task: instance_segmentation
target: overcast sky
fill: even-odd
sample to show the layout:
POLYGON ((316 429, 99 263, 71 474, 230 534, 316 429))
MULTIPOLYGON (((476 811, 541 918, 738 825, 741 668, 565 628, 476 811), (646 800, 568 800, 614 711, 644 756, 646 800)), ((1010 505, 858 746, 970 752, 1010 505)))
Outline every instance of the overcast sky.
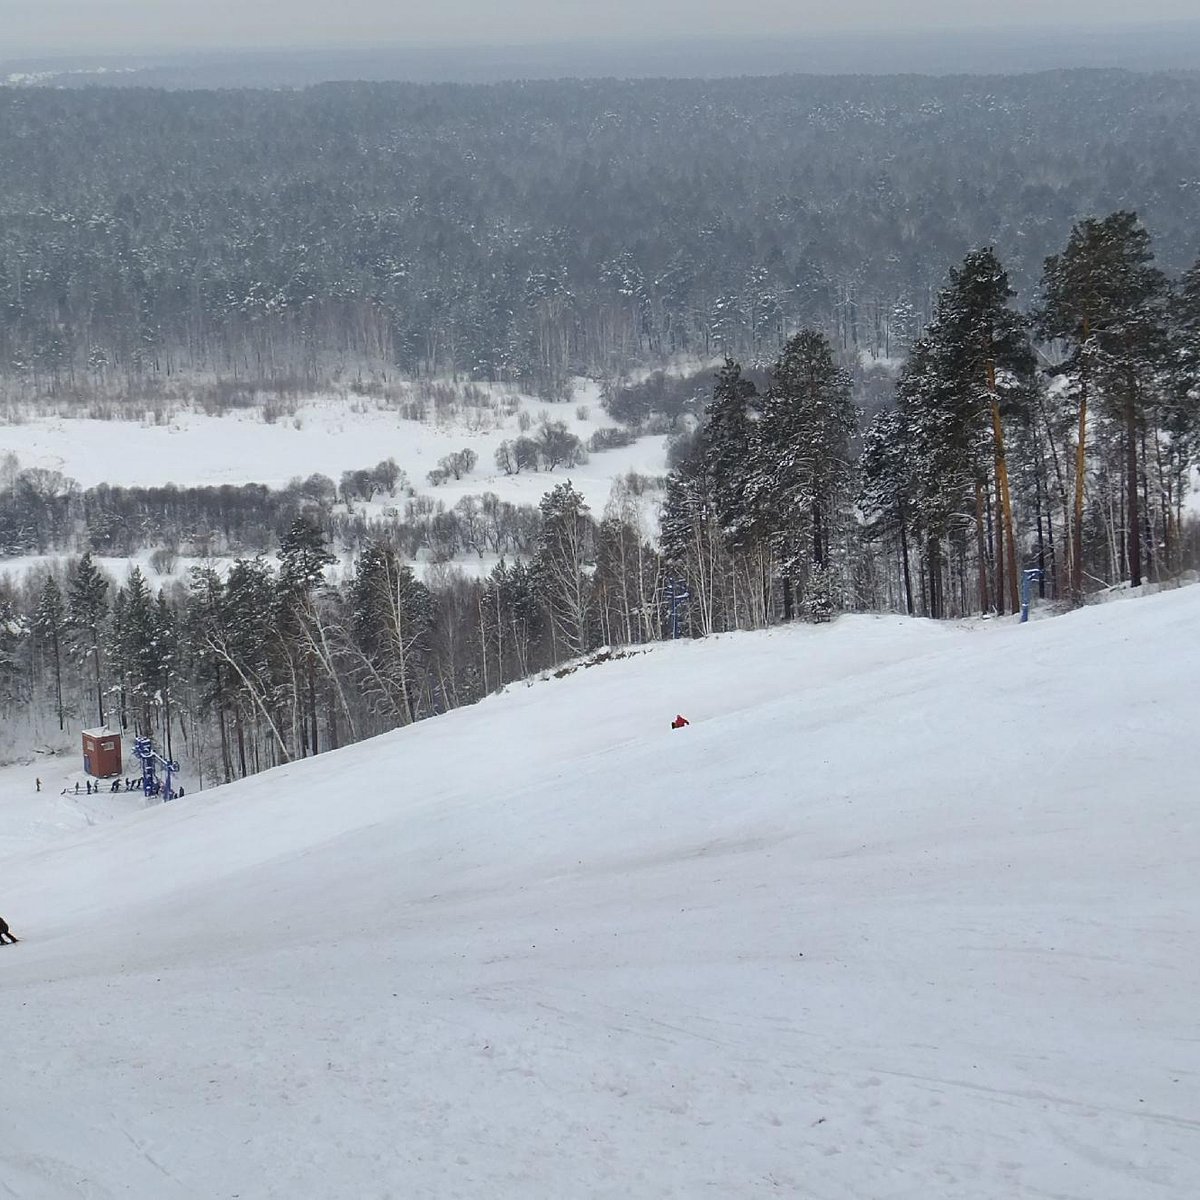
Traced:
POLYGON ((432 43, 441 44, 522 43, 555 40, 775 34, 936 27, 961 29, 976 26, 1100 26, 1134 22, 1144 24, 1197 19, 1197 0, 1047 0, 807 0, 458 0, 161 0, 0 0, 0 59, 59 52, 205 48, 253 48, 432 43))

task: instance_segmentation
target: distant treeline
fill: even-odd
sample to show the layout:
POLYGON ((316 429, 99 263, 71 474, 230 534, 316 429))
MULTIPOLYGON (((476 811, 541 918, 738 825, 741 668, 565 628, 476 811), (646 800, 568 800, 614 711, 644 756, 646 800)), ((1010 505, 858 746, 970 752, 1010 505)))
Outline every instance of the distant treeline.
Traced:
POLYGON ((824 329, 836 345, 902 355, 930 318, 944 267, 978 244, 994 244, 1022 294, 1080 216, 1136 206, 1168 271, 1179 272, 1196 257, 1200 200, 1200 76, 1084 71, 1005 77, 781 77, 716 80, 566 81, 490 85, 328 84, 298 92, 0 89, 0 376, 8 387, 87 393, 132 378, 202 371, 228 378, 321 380, 346 363, 514 380, 558 396, 569 373, 609 374, 674 353, 767 363, 798 327, 824 329))
POLYGON ((319 523, 340 548, 352 552, 382 537, 411 559, 421 555, 437 563, 465 555, 517 555, 529 553, 539 531, 538 509, 505 502, 492 492, 465 496, 449 506, 427 495, 417 495, 392 459, 371 468, 344 472, 339 483, 317 473, 276 490, 257 484, 180 487, 175 485, 126 487, 106 484, 84 489, 56 470, 14 468, 11 461, 0 469, 0 556, 89 552, 112 557, 132 557, 150 548, 152 565, 162 574, 173 573, 179 557, 239 556, 275 552, 288 529, 300 518, 319 523), (376 501, 376 508, 363 509, 362 502, 376 501))

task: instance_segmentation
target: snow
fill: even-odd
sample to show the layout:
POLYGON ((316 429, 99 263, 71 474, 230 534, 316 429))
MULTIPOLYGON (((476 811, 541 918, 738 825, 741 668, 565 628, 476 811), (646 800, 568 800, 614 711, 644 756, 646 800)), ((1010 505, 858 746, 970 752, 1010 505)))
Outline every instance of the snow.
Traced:
POLYGON ((887 355, 864 348, 858 351, 858 361, 863 370, 883 370, 891 373, 898 374, 908 359, 903 355, 887 355))
MULTIPOLYGON (((561 421, 586 445, 593 431, 614 425, 602 408, 598 384, 578 378, 571 403, 552 403, 509 392, 498 385, 472 385, 485 402, 476 408, 465 405, 447 420, 411 421, 360 397, 317 396, 299 404, 294 413, 267 423, 258 410, 234 410, 220 417, 183 409, 162 421, 99 420, 90 418, 34 417, 4 428, 4 451, 15 455, 21 468, 57 470, 86 488, 102 484, 155 487, 174 483, 177 487, 260 484, 276 489, 319 472, 338 483, 344 471, 368 469, 391 457, 405 474, 414 495, 426 495, 450 509, 462 498, 492 492, 511 504, 534 506, 559 483, 568 478, 598 519, 602 516, 616 480, 632 472, 652 479, 665 475, 667 436, 645 436, 627 446, 591 454, 583 465, 506 475, 495 468, 494 453, 502 441, 536 435, 541 421, 561 421), (476 452, 477 467, 462 478, 432 487, 425 478, 443 456, 467 447, 476 452)), ((192 566, 211 567, 223 573, 239 555, 198 558, 178 554, 170 572, 158 571, 150 561, 157 547, 151 545, 129 558, 95 556, 96 563, 117 581, 124 581, 134 564, 153 585, 188 579, 192 566)), ((17 584, 33 569, 59 568, 78 555, 53 553, 0 557, 0 574, 17 584)), ((404 513, 407 492, 353 503, 354 510, 371 520, 404 513)), ((659 493, 652 488, 639 497, 641 520, 649 535, 657 529, 659 493)), ((470 554, 453 561, 465 574, 486 575, 500 558, 470 554)), ((437 567, 422 561, 416 567, 426 576, 437 567)), ((331 578, 352 569, 349 558, 331 578)))
MULTIPOLYGON (((76 735, 76 748, 68 754, 38 755, 33 762, 0 766, 0 811, 4 812, 0 826, 0 863, 9 856, 24 855, 59 840, 65 835, 124 818, 146 807, 147 802, 140 792, 111 793, 106 781, 103 793, 88 794, 84 784, 92 778, 84 773, 76 735)), ((0 1182, 5 1178, 0 1165, 0 1182)))
MULTIPOLYGON (((236 560, 229 556, 209 556, 205 557, 177 555, 172 572, 157 570, 151 562, 156 547, 149 547, 130 557, 92 555, 93 564, 113 579, 121 583, 126 581, 133 567, 137 566, 151 587, 158 587, 173 580, 187 581, 192 567, 200 566, 214 568, 223 575, 236 560)), ((0 558, 0 575, 14 584, 20 583, 32 570, 64 570, 73 562, 79 561, 80 553, 65 554, 50 553, 45 555, 31 554, 0 558)), ((248 550, 243 557, 254 557, 248 550)))
POLYGON ((585 443, 595 430, 613 425, 601 407, 598 385, 580 379, 572 402, 554 404, 526 396, 507 397, 518 409, 506 415, 496 394, 497 410, 463 411, 446 423, 403 420, 397 412, 364 399, 320 395, 297 405, 295 412, 268 423, 258 410, 234 410, 221 417, 181 410, 160 422, 36 416, 4 428, 4 450, 16 454, 21 466, 61 471, 85 488, 103 484, 201 486, 255 483, 277 488, 319 472, 338 482, 343 471, 369 468, 390 457, 405 471, 413 488, 451 505, 463 495, 493 491, 509 502, 534 504, 561 479, 569 476, 591 506, 602 512, 614 478, 631 470, 654 476, 665 473, 665 437, 645 437, 631 446, 595 454, 581 467, 508 476, 496 470, 493 456, 500 443, 522 435, 517 419, 525 412, 531 423, 527 436, 535 436, 541 419, 561 421, 585 443), (425 478, 441 457, 468 447, 476 452, 479 464, 468 477, 432 489, 425 478))
POLYGON ((877 616, 671 645, 525 687, 391 735, 77 833, 54 833, 0 859, 2 911, 23 943, 0 951, 6 1024, 0 1192, 31 1197, 717 1197, 1163 1200, 1191 1195, 1200 1176, 1195 997, 1200 992, 1197 773, 1200 586, 1090 608, 1052 621, 960 626, 877 616))

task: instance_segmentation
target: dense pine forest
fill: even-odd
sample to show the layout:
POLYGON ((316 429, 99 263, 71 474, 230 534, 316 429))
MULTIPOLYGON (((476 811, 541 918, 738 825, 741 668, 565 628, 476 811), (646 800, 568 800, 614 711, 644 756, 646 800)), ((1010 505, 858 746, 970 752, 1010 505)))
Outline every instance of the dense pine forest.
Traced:
POLYGON ((837 346, 901 354, 929 320, 946 267, 978 245, 994 245, 1023 296, 1076 219, 1136 207, 1168 271, 1181 271, 1195 258, 1200 191, 1200 75, 1078 71, 1007 77, 784 77, 713 80, 574 81, 463 85, 329 84, 298 91, 213 91, 0 89, 0 371, 8 387, 76 394, 190 373, 320 383, 336 370, 450 372, 517 381, 552 398, 570 373, 604 374, 678 354, 769 362, 786 336, 802 326, 828 330, 837 346))
MULTIPOLYGON (((552 420, 495 450, 495 472, 552 471, 537 509, 468 494, 449 508, 418 492, 392 460, 286 487, 156 488, 112 484, 83 490, 59 473, 0 461, 0 548, 6 555, 68 553, 0 584, 0 711, 44 737, 84 721, 149 732, 215 782, 323 751, 473 701, 510 682, 652 641, 857 611, 896 611, 934 618, 1016 612, 1025 588, 1062 607, 1118 584, 1164 583, 1200 566, 1200 533, 1187 494, 1200 454, 1200 78, 1078 72, 999 79, 760 79, 461 86, 329 85, 295 93, 0 90, 0 390, 23 405, 128 396, 169 378, 316 388, 349 370, 366 392, 393 377, 450 374, 515 382, 556 400, 576 373, 602 378, 608 420, 586 445, 552 420), (604 511, 591 511, 569 479, 572 465, 650 432, 673 435, 663 478, 621 477, 604 511), (140 569, 114 579, 93 558, 154 548, 165 577, 179 554, 235 559, 228 572, 206 564, 156 589, 140 569), (634 384, 623 373, 677 355, 724 364, 688 377, 652 371, 634 384), (488 556, 495 569, 465 573, 456 559, 488 556), (863 350, 888 364, 864 380, 863 350)), ((472 469, 466 449, 440 462, 429 486, 472 469)))

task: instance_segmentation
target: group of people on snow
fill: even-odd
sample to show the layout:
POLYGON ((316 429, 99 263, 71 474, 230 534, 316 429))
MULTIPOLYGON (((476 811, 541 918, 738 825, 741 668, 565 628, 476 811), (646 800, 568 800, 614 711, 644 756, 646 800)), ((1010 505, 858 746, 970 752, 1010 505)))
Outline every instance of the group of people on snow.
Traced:
MULTIPOLYGON (((143 785, 142 779, 136 778, 114 779, 108 791, 114 793, 141 790, 143 785)), ((177 789, 171 789, 165 793, 165 800, 171 800, 185 796, 185 789, 181 786, 177 789)), ((100 794, 101 788, 99 780, 94 785, 90 779, 85 781, 86 794, 100 794)), ((163 794, 161 781, 155 780, 149 793, 156 796, 163 794)), ((73 789, 73 794, 80 794, 79 782, 75 781, 73 789)), ((41 782, 39 778, 36 782, 37 791, 41 791, 41 782)), ((66 795, 72 789, 64 787, 61 794, 66 795)))

